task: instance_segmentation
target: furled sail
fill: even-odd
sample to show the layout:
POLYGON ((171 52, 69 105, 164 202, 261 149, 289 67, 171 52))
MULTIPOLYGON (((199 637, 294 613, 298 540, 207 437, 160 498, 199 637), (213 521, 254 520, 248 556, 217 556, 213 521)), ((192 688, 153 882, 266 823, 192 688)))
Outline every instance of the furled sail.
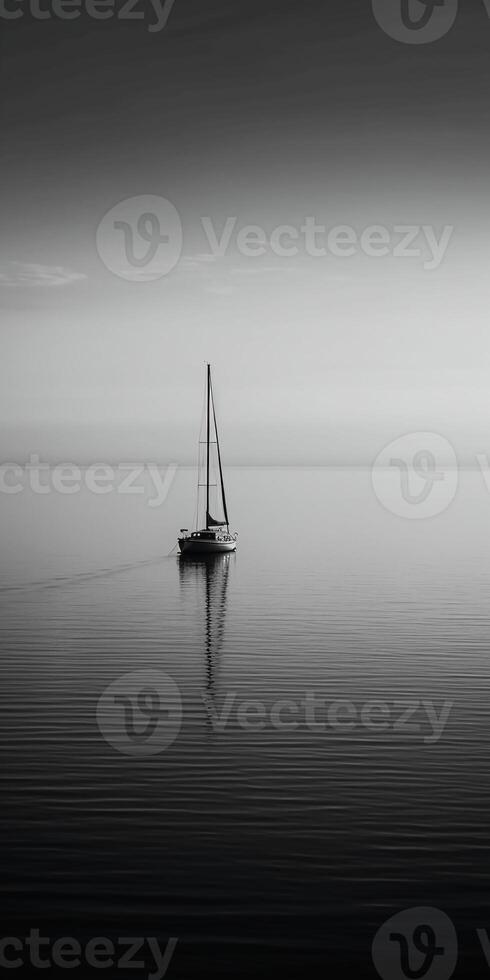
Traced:
MULTIPOLYGON (((214 396, 212 388, 211 377, 209 372, 209 384, 210 394, 213 412, 213 418, 216 437, 216 444, 218 460, 220 479, 222 502, 223 511, 225 519, 221 526, 226 525, 229 529, 229 521, 226 497, 224 483, 223 472, 218 431, 214 401, 214 396)), ((217 526, 215 521, 214 524, 209 526, 217 526)), ((208 519, 209 517, 209 506, 208 504, 208 519)))
POLYGON ((207 527, 211 528, 212 527, 221 527, 226 526, 226 521, 220 521, 213 518, 208 511, 207 516, 207 527))

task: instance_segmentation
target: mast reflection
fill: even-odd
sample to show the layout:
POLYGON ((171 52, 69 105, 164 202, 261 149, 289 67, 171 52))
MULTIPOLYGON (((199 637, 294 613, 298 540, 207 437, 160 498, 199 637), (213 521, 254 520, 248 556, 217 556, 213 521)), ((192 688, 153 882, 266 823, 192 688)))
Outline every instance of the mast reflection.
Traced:
POLYGON ((195 584, 197 592, 198 613, 202 612, 203 633, 206 664, 206 695, 213 701, 219 670, 219 657, 224 638, 227 604, 227 593, 231 563, 236 559, 234 554, 221 554, 199 559, 192 559, 179 556, 179 573, 181 588, 187 590, 195 584))

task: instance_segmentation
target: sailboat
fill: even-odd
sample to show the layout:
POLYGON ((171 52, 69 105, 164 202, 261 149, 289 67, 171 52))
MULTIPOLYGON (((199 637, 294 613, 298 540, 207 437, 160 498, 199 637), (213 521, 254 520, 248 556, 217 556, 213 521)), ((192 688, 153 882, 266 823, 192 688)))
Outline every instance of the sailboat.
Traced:
MULTIPOLYGON (((211 373, 211 367, 208 363, 206 377, 206 442, 200 442, 200 446, 206 446, 205 467, 205 483, 200 483, 201 473, 198 482, 198 503, 197 514, 199 515, 199 491, 205 488, 206 494, 205 519, 205 527, 191 533, 185 528, 181 529, 178 543, 182 557, 205 557, 211 555, 229 553, 237 550, 237 534, 231 534, 227 506, 213 392, 211 373), (223 520, 212 517, 210 511, 210 492, 212 487, 220 490, 223 520), (219 477, 219 485, 212 483, 211 464, 212 447, 216 448, 219 477)), ((195 526, 198 527, 198 515, 195 526)))

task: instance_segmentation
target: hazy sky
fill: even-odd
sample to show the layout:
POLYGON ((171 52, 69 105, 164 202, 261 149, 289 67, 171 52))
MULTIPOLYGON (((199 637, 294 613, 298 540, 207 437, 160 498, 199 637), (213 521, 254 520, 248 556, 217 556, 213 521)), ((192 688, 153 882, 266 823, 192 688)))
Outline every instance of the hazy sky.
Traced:
POLYGON ((490 450, 490 255, 489 144, 490 22, 483 0, 463 3, 452 31, 434 44, 407 45, 391 39, 377 24, 369 0, 176 0, 165 31, 150 33, 147 21, 33 19, 29 14, 1 26, 3 236, 0 257, 2 459, 37 453, 53 458, 193 460, 199 427, 205 360, 211 361, 227 462, 370 462, 385 442, 411 429, 434 429, 452 440, 461 456, 490 450), (182 218, 183 259, 167 276, 152 282, 128 282, 109 272, 96 250, 96 231, 105 213, 122 199, 154 194, 171 200, 182 218), (360 248, 350 257, 310 255, 300 238, 295 257, 278 257, 267 242, 265 255, 251 258, 237 247, 236 232, 245 225, 260 225, 269 235, 281 224, 300 229, 308 215, 327 228, 349 225, 360 235, 370 225, 382 226, 389 237, 388 255, 369 256, 360 248), (438 263, 421 231, 412 248, 424 245, 420 256, 393 256, 398 226, 429 226, 438 241, 446 228, 454 229, 438 263), (228 217, 237 218, 226 255, 212 260, 201 218, 209 217, 219 237, 228 217))

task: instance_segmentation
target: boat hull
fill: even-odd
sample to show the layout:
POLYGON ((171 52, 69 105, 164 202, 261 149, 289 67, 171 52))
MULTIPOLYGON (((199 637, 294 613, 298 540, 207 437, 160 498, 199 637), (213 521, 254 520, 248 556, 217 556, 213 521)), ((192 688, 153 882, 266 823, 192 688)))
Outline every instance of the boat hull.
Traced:
POLYGON ((235 540, 226 541, 214 540, 179 539, 179 546, 181 554, 186 557, 203 556, 230 553, 236 551, 237 543, 235 540))

